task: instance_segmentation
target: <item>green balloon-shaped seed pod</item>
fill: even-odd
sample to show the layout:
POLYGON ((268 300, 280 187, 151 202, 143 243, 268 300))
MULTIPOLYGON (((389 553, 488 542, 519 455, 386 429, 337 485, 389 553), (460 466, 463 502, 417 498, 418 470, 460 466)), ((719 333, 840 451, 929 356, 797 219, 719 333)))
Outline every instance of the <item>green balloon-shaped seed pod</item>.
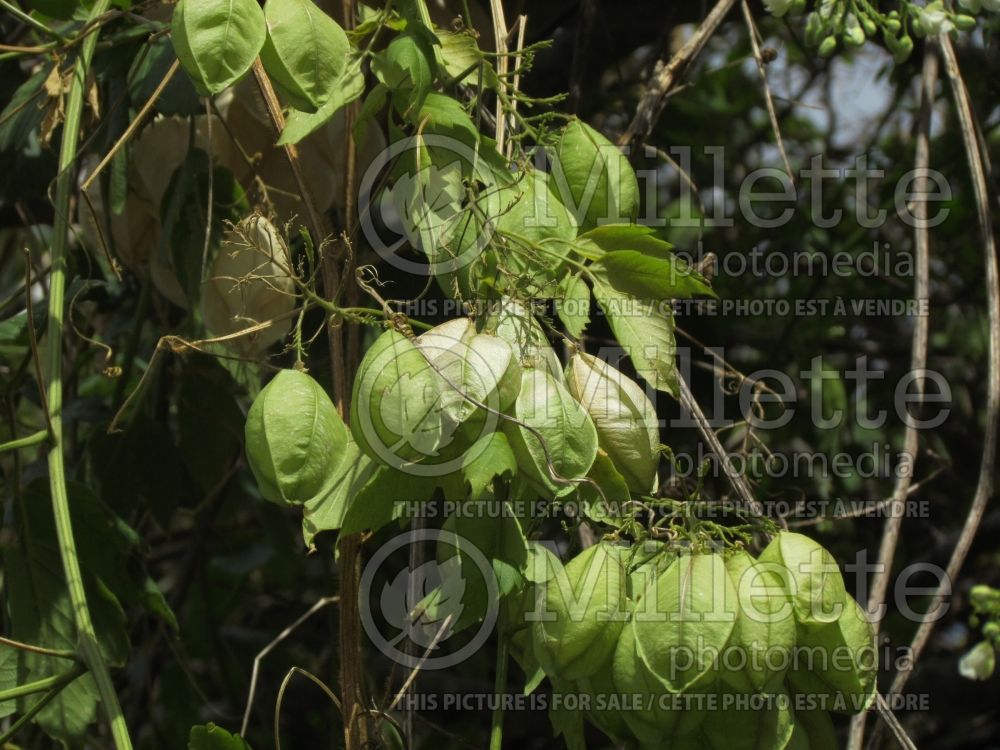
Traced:
POLYGON ((260 393, 250 408, 245 428, 246 450, 248 461, 262 494, 266 499, 279 503, 303 503, 318 495, 337 480, 350 436, 333 403, 319 384, 306 373, 291 369, 280 371, 260 393))
POLYGON ((588 125, 578 120, 573 120, 562 129, 556 144, 553 168, 553 182, 558 193, 576 217, 583 232, 600 224, 628 222, 637 215, 639 207, 639 189, 635 173, 626 156, 606 138, 588 125))
POLYGON ((597 434, 592 420, 561 382, 543 370, 526 368, 522 373, 520 389, 511 412, 512 420, 504 420, 503 429, 521 471, 541 491, 554 497, 562 497, 575 491, 580 480, 586 476, 596 458, 598 446, 597 434))
POLYGON ((362 360, 355 378, 352 396, 352 432, 356 441, 365 453, 381 463, 404 471, 413 464, 434 459, 439 456, 439 449, 451 444, 455 426, 447 421, 441 396, 446 392, 444 383, 415 344, 409 338, 394 330, 388 330, 373 343, 362 360))
POLYGON ((796 711, 794 731, 786 750, 839 750, 837 735, 831 718, 828 712, 817 709, 805 711, 796 711))
POLYGON ((477 333, 471 319, 459 318, 444 323, 417 337, 416 344, 443 381, 444 390, 441 396, 442 410, 454 423, 461 424, 477 413, 491 428, 496 426, 497 414, 510 407, 520 389, 521 371, 520 364, 510 344, 496 336, 477 333))
POLYGON ((624 698, 615 689, 612 670, 607 666, 577 681, 576 692, 589 696, 590 709, 586 714, 586 719, 605 734, 617 745, 623 745, 631 738, 632 734, 622 714, 633 707, 625 705, 615 705, 611 700, 624 698))
POLYGON ((762 692, 773 688, 780 684, 789 666, 796 643, 796 623, 783 578, 766 564, 759 564, 745 550, 735 550, 726 558, 726 569, 732 581, 736 599, 730 609, 736 612, 736 622, 722 661, 722 679, 734 688, 750 692, 762 692))
POLYGON ((795 715, 792 709, 792 699, 782 687, 777 692, 753 696, 721 690, 714 696, 716 702, 713 710, 707 712, 696 733, 685 740, 671 746, 677 750, 779 750, 786 750, 792 742, 795 728, 795 715))
POLYGON ((664 746, 664 738, 672 736, 685 712, 675 709, 669 702, 670 696, 664 697, 665 691, 659 679, 653 675, 651 667, 638 653, 634 631, 627 623, 621 633, 614 653, 612 665, 612 679, 616 691, 624 695, 639 696, 643 703, 643 710, 634 710, 623 712, 622 717, 631 732, 643 747, 659 748, 664 746))
POLYGON ((510 344, 519 358, 521 365, 527 368, 543 369, 556 378, 562 379, 562 367, 542 328, 530 311, 517 301, 507 298, 496 301, 489 301, 487 314, 481 318, 480 331, 498 336, 510 344))
POLYGON ((759 562, 770 564, 771 569, 784 576, 797 622, 803 625, 820 625, 835 622, 843 611, 846 594, 846 588, 839 568, 833 556, 816 541, 804 535, 790 532, 782 532, 777 535, 759 557, 759 562))
POLYGON ((539 663, 547 674, 566 680, 577 680, 607 668, 616 647, 625 614, 625 566, 622 547, 602 542, 587 548, 558 571, 538 592, 541 600, 536 602, 536 613, 541 617, 532 624, 533 647, 539 663))
POLYGON ((703 689, 711 685, 718 675, 720 657, 734 630, 736 617, 731 608, 737 597, 722 555, 713 553, 691 553, 681 555, 648 586, 633 608, 631 619, 625 629, 633 632, 637 656, 665 690, 675 693, 703 689))
POLYGON ((647 494, 656 491, 660 440, 655 406, 646 395, 642 387, 606 362, 589 354, 578 352, 571 357, 566 368, 565 379, 570 392, 588 412, 596 427, 600 446, 609 456, 633 492, 647 494))
POLYGON ((865 612, 850 595, 845 595, 842 614, 835 622, 820 626, 799 626, 798 641, 791 669, 788 673, 789 682, 799 692, 821 700, 826 710, 852 714, 867 710, 875 699, 878 661, 874 630, 865 612))

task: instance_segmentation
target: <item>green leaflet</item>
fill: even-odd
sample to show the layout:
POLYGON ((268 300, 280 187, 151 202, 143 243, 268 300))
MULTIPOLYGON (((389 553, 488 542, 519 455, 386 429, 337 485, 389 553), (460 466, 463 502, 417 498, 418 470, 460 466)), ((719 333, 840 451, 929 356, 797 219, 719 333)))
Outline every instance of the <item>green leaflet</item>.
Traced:
POLYGON ((264 9, 268 37, 260 52, 261 60, 276 87, 296 109, 314 112, 334 94, 347 63, 350 45, 343 29, 311 0, 267 0, 264 9))
POLYGON ((177 56, 200 93, 212 95, 219 93, 237 81, 248 71, 264 45, 267 34, 264 13, 255 0, 180 0, 174 10, 171 26, 171 36, 177 56))
POLYGON ((258 395, 248 413, 246 428, 246 449, 248 461, 263 496, 275 503, 303 503, 326 491, 338 480, 349 438, 348 431, 332 402, 319 384, 306 373, 295 370, 282 370, 258 395))
POLYGON ((657 469, 659 461, 659 433, 655 407, 638 384, 602 360, 584 353, 576 353, 566 366, 566 382, 570 392, 586 410, 595 424, 600 446, 612 460, 632 491, 644 494, 654 492, 657 486, 657 469))
POLYGON ((405 33, 393 39, 384 52, 374 58, 372 66, 381 83, 393 91, 393 101, 396 108, 404 116, 409 112, 419 111, 433 83, 435 67, 433 49, 424 37, 405 33))
POLYGON ((455 425, 449 425, 445 415, 446 401, 442 402, 444 383, 411 340, 394 330, 389 330, 382 334, 367 351, 358 369, 352 395, 352 429, 355 439, 364 452, 384 465, 400 469, 409 463, 422 461, 438 456, 438 448, 443 444, 450 444, 455 425), (445 427, 452 431, 445 435, 445 427))
POLYGON ((242 737, 236 734, 232 734, 210 722, 205 725, 199 725, 192 727, 189 738, 188 750, 250 750, 250 747, 242 737))
POLYGON ((520 303, 509 298, 504 298, 498 301, 491 301, 488 306, 488 314, 482 318, 481 328, 483 332, 493 334, 507 341, 519 356, 523 366, 543 369, 555 378, 562 378, 562 367, 544 331, 531 312, 520 303))
POLYGON ((692 269, 682 260, 673 256, 665 257, 653 257, 631 249, 609 251, 597 263, 605 270, 609 285, 620 292, 640 298, 657 300, 686 299, 701 295, 718 297, 702 276, 692 269))
POLYGON ((613 144, 592 128, 579 120, 574 120, 563 128, 556 143, 553 173, 560 196, 565 204, 570 207, 582 229, 590 228, 600 224, 626 221, 636 217, 639 207, 639 191, 635 174, 628 160, 613 144))
POLYGON ((789 673, 789 681, 796 690, 825 699, 825 709, 845 713, 857 713, 868 709, 875 698, 877 670, 877 655, 873 630, 864 611, 849 594, 844 596, 842 615, 833 623, 799 625, 798 640, 793 668, 789 673))
POLYGON ((598 444, 596 430, 592 420, 561 383, 542 369, 524 369, 520 391, 514 404, 512 417, 517 421, 504 421, 503 428, 518 462, 519 469, 531 480, 553 496, 559 497, 572 493, 580 482, 574 481, 585 477, 595 460, 598 444))
POLYGON ((339 530, 343 524, 352 503, 372 476, 378 466, 372 459, 362 453, 353 439, 349 439, 344 451, 343 465, 344 469, 338 475, 336 480, 330 488, 305 502, 303 508, 302 530, 304 543, 311 550, 315 548, 314 541, 316 536, 322 532, 339 530))
POLYGON ((735 614, 726 607, 735 600, 735 593, 722 556, 718 554, 683 554, 655 579, 636 604, 630 625, 634 634, 637 657, 666 690, 677 693, 700 689, 713 683, 717 674, 716 656, 721 653, 728 642, 735 625, 735 614))
POLYGON ((577 680, 606 668, 614 653, 623 624, 625 609, 626 574, 622 549, 608 543, 598 543, 581 552, 553 576, 545 586, 538 589, 539 597, 536 601, 536 613, 546 613, 532 627, 534 650, 540 664, 548 675, 565 680, 577 680))
POLYGON ((444 70, 448 75, 466 85, 478 86, 480 81, 480 68, 482 71, 482 85, 487 88, 496 88, 498 81, 495 70, 479 47, 475 36, 467 31, 453 32, 438 28, 434 32, 440 42, 440 56, 444 70))
POLYGON ((482 498, 496 477, 513 477, 517 471, 516 459, 503 432, 497 431, 482 435, 468 450, 463 460, 462 475, 469 488, 469 496, 473 499, 482 498))
MULTIPOLYGON (((524 582, 524 573, 528 563, 527 540, 511 505, 490 500, 492 507, 489 512, 478 513, 473 510, 465 514, 449 516, 442 528, 457 535, 459 548, 451 543, 438 543, 438 562, 442 564, 456 555, 460 556, 460 570, 465 582, 465 594, 462 599, 465 609, 455 626, 458 630, 482 619, 490 603, 483 571, 479 570, 475 560, 466 550, 472 548, 481 553, 491 565, 499 596, 507 596, 521 589, 524 582)), ((486 511, 486 501, 481 506, 486 511)))
POLYGON ((678 396, 679 392, 678 376, 675 359, 676 349, 672 311, 653 302, 640 299, 619 292, 599 277, 593 288, 595 297, 606 315, 616 339, 632 360, 638 374, 656 389, 678 396))
POLYGON ((589 288, 582 278, 582 274, 567 274, 560 283, 556 307, 557 313, 567 332, 572 338, 580 338, 583 334, 590 322, 590 308, 591 296, 589 288))
MULTIPOLYGON (((343 107, 359 98, 364 92, 364 74, 361 68, 363 57, 359 54, 351 55, 325 101, 315 112, 292 110, 288 115, 285 126, 276 144, 280 146, 297 143, 324 125, 343 107)), ((358 124, 364 124, 359 116, 356 125, 356 140, 361 142, 363 132, 358 128, 358 124)))
POLYGON ((758 563, 770 563, 772 570, 782 576, 792 602, 795 618, 801 624, 822 624, 835 622, 842 613, 847 595, 843 579, 836 561, 828 551, 812 539, 802 534, 784 532, 777 535, 759 557, 758 563))

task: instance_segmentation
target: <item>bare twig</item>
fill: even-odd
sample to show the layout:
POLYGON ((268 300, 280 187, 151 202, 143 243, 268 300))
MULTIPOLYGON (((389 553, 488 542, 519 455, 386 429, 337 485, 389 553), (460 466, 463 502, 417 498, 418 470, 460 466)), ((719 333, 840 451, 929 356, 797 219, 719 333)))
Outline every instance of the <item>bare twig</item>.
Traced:
POLYGON ((280 731, 280 714, 285 692, 293 676, 299 674, 305 677, 318 686, 341 713, 343 713, 343 707, 341 702, 329 687, 315 675, 299 667, 292 667, 286 674, 279 687, 278 695, 276 700, 274 716, 274 743, 276 750, 281 750, 280 731))
POLYGON ((6 637, 0 636, 0 645, 6 646, 20 650, 34 653, 49 656, 71 660, 77 660, 77 654, 72 651, 48 648, 31 644, 25 643, 12 639, 6 637))
POLYGON ((635 148, 645 142, 662 112, 666 102, 667 95, 681 73, 699 54, 737 0, 719 0, 715 6, 692 36, 670 60, 666 61, 665 57, 657 61, 650 83, 640 101, 633 119, 619 140, 619 146, 628 146, 633 154, 635 148))
POLYGON ((891 710, 890 706, 881 694, 877 692, 874 706, 883 720, 890 729, 900 746, 906 750, 917 750, 915 745, 891 710))
POLYGON ((690 411, 694 417, 700 433, 711 449, 718 457, 723 470, 737 494, 748 509, 756 516, 764 516, 763 505, 753 495, 752 491, 743 476, 734 470, 724 449, 690 390, 690 388, 682 376, 679 380, 681 405, 690 411))
POLYGON ((778 119, 771 92, 767 80, 766 68, 758 39, 759 33, 747 0, 742 0, 741 6, 744 18, 747 25, 753 53, 761 79, 767 112, 769 117, 777 146, 786 172, 793 186, 796 183, 780 130, 778 119))
POLYGON ((442 622, 424 653, 411 671, 406 680, 397 693, 387 710, 390 711, 394 710, 400 701, 405 696, 416 677, 432 651, 435 649, 443 636, 449 629, 455 613, 450 613, 442 622))
MULTIPOLYGON (((914 170, 917 176, 915 190, 921 196, 915 201, 914 214, 916 221, 914 237, 916 268, 914 295, 915 300, 929 300, 929 232, 926 224, 930 133, 932 121, 935 88, 938 75, 938 59, 936 45, 930 39, 925 50, 921 80, 921 105, 916 140, 914 170)), ((890 504, 892 509, 884 526, 877 564, 868 601, 869 618, 877 636, 881 622, 880 613, 885 601, 891 573, 892 564, 902 527, 904 504, 912 481, 918 446, 918 430, 912 418, 906 424, 903 454, 909 465, 897 476, 890 504)), ((929 315, 917 315, 913 331, 910 368, 912 373, 921 373, 926 369, 929 323, 929 315)), ((848 745, 849 750, 858 750, 862 748, 867 714, 862 713, 855 716, 851 722, 848 745)), ((924 381, 919 377, 916 381, 918 403, 923 399, 924 381)))
MULTIPOLYGON (((971 506, 946 569, 946 573, 926 611, 933 611, 946 597, 964 562, 993 491, 998 426, 1000 422, 1000 275, 998 271, 996 242, 992 230, 985 165, 976 140, 976 129, 971 105, 950 38, 942 33, 939 37, 945 70, 951 86, 970 170, 977 208, 977 216, 985 258, 985 280, 989 325, 989 349, 985 430, 979 475, 971 506)), ((888 695, 900 694, 921 653, 926 646, 935 623, 935 618, 927 618, 921 622, 911 643, 911 654, 906 668, 898 671, 888 695)))
POLYGON ((162 93, 173 78, 179 68, 179 59, 174 61, 162 79, 122 134, 108 152, 83 182, 80 188, 81 192, 85 192, 97 178, 120 150, 134 135, 159 98, 162 93))
POLYGON ((241 737, 246 735, 255 694, 261 661, 276 647, 293 633, 306 621, 320 610, 339 601, 339 596, 330 596, 319 599, 302 615, 286 628, 257 654, 254 660, 248 696, 240 732, 241 737))
MULTIPOLYGON (((498 86, 505 87, 509 63, 507 42, 508 34, 508 29, 501 0, 490 0, 491 13, 497 57, 498 86)), ((505 153, 506 129, 506 120, 503 110, 503 97, 498 95, 496 103, 495 121, 496 125, 496 148, 501 153, 505 153)))

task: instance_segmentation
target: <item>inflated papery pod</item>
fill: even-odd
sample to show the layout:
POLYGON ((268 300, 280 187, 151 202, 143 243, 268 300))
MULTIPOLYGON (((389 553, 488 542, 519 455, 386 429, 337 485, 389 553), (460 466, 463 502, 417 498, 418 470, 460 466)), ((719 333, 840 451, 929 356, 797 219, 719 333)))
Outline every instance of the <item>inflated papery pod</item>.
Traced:
POLYGON ((796 621, 801 624, 822 624, 835 622, 840 615, 846 595, 846 588, 839 568, 833 556, 815 540, 799 533, 783 532, 777 535, 759 557, 758 562, 769 564, 771 570, 784 577, 796 621))
POLYGON ((532 625, 533 647, 538 661, 547 674, 563 680, 576 680, 607 669, 616 647, 626 611, 626 572, 623 548, 602 541, 582 551, 553 576, 544 587, 539 587, 535 610, 541 617, 532 625))
POLYGON ((607 363, 591 355, 579 352, 572 356, 566 367, 566 382, 570 392, 588 412, 596 427, 600 447, 608 454, 632 491, 637 493, 648 494, 656 490, 660 442, 655 407, 638 384, 607 363))
POLYGON ((745 550, 735 550, 726 559, 726 569, 732 581, 736 600, 730 609, 736 612, 735 625, 724 655, 722 677, 730 686, 746 692, 755 693, 774 689, 779 686, 790 663, 796 642, 796 623, 788 595, 781 576, 766 564, 758 564, 745 550))
POLYGON ((250 408, 245 429, 246 453, 248 462, 263 496, 267 499, 280 504, 303 503, 318 495, 336 482, 342 469, 350 435, 328 395, 312 377, 300 370, 281 370, 259 394, 250 408))
POLYGON ((787 750, 838 750, 839 746, 835 728, 828 712, 817 709, 795 712, 795 725, 792 737, 788 743, 787 750))
POLYGON ((288 249, 276 228, 263 216, 253 215, 245 219, 235 228, 227 231, 218 249, 202 291, 202 315, 207 330, 215 336, 223 336, 263 323, 271 323, 261 330, 223 341, 226 346, 248 357, 258 355, 287 334, 293 322, 293 312, 297 301, 295 282, 291 276, 291 259, 288 249))
POLYGON ((623 745, 631 738, 632 734, 622 714, 630 707, 625 705, 615 705, 613 701, 624 697, 617 693, 614 685, 612 671, 607 665, 589 676, 576 681, 576 692, 589 696, 590 710, 585 713, 586 719, 605 734, 617 745, 623 745))
POLYGON ((778 692, 756 696, 755 702, 741 701, 738 695, 721 691, 715 695, 716 701, 713 709, 706 714, 697 732, 670 745, 673 750, 788 750, 793 739, 795 727, 795 719, 790 696, 781 688, 778 692))
POLYGON ((520 388, 521 370, 519 362, 511 346, 500 337, 477 333, 471 319, 458 318, 446 322, 417 337, 415 344, 442 379, 444 390, 441 396, 442 408, 455 423, 462 423, 481 410, 480 403, 496 413, 510 408, 520 388))
POLYGON ((710 686, 718 676, 720 656, 729 640, 735 625, 735 615, 730 608, 736 595, 722 555, 713 553, 691 553, 681 555, 665 570, 655 576, 633 608, 631 620, 626 628, 634 639, 634 654, 623 652, 629 648, 622 639, 616 652, 615 669, 617 674, 620 660, 624 663, 638 658, 643 668, 658 681, 663 690, 678 693, 710 686))
POLYGON ((521 471, 541 491, 556 498, 572 493, 587 474, 595 460, 598 447, 597 433, 592 420, 561 382, 543 369, 524 369, 520 388, 511 413, 513 420, 504 420, 503 429, 521 471))
POLYGON ((875 697, 877 670, 877 654, 874 631, 864 611, 850 595, 844 595, 840 617, 829 624, 799 626, 797 647, 788 677, 795 690, 822 700, 821 708, 842 713, 857 713, 869 709, 875 697))
POLYGON ((441 444, 450 442, 452 425, 448 424, 442 395, 446 389, 443 381, 413 341, 395 330, 387 330, 369 348, 358 368, 352 393, 352 432, 356 441, 365 453, 385 465, 402 470, 409 463, 421 462, 436 457, 441 444))

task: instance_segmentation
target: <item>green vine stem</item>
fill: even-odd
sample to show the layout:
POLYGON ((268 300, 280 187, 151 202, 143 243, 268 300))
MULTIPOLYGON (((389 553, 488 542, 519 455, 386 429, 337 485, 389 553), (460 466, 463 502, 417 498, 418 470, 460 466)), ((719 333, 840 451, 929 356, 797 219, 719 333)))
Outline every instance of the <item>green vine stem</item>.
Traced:
POLYGON ((63 687, 86 671, 85 666, 77 664, 62 673, 0 691, 0 703, 45 691, 58 687, 63 687))
MULTIPOLYGON (((43 680, 51 683, 48 690, 42 698, 16 720, 0 738, 0 747, 6 748, 11 739, 64 689, 87 670, 82 664, 78 664, 74 668, 54 677, 43 680)), ((32 683, 33 686, 41 683, 32 683)))
MULTIPOLYGON (((98 643, 88 606, 72 527, 66 483, 62 439, 62 350, 67 263, 66 252, 69 224, 71 194, 87 76, 99 34, 96 30, 84 39, 74 67, 72 86, 68 96, 59 157, 59 172, 57 177, 52 241, 50 250, 51 264, 47 334, 45 344, 45 356, 48 377, 47 398, 53 432, 53 445, 48 455, 49 477, 53 508, 62 561, 77 631, 79 656, 95 680, 117 750, 131 750, 132 744, 120 704, 98 643)), ((110 0, 95 0, 86 25, 92 24, 109 8, 110 0)))
POLYGON ((496 703, 492 712, 489 750, 501 750, 503 738, 504 701, 503 697, 506 691, 508 676, 509 653, 505 603, 501 599, 497 621, 497 628, 498 640, 494 689, 496 703))

